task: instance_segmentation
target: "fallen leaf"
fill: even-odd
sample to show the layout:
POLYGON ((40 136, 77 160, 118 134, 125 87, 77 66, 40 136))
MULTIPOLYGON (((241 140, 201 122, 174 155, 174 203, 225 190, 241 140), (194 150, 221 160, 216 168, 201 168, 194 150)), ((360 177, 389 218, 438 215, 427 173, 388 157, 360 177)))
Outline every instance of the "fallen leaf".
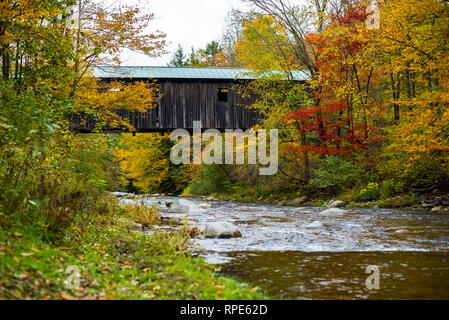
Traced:
POLYGON ((21 280, 23 280, 29 277, 30 276, 26 273, 22 273, 24 274, 16 274, 15 273, 14 278, 21 280))
POLYGON ((62 299, 67 300, 76 300, 76 298, 68 294, 64 293, 62 293, 61 296, 62 299))
POLYGON ((22 256, 26 257, 34 255, 33 254, 31 251, 30 253, 22 252, 21 255, 22 256))
POLYGON ((14 291, 13 289, 13 294, 14 294, 18 297, 20 297, 18 298, 22 297, 22 293, 16 289, 14 291))

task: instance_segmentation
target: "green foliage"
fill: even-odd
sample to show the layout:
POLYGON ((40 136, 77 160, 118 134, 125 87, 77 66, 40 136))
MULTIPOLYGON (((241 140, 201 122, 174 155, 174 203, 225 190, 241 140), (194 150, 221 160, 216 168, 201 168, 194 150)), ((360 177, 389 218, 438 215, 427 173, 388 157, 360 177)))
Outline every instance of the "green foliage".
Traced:
POLYGON ((29 202, 37 191, 38 186, 43 184, 44 180, 48 178, 48 171, 52 170, 49 159, 49 153, 57 147, 58 142, 64 142, 66 138, 63 134, 59 136, 55 133, 62 128, 55 123, 51 116, 55 116, 62 111, 67 110, 67 106, 59 101, 55 101, 51 95, 45 93, 45 89, 41 87, 41 94, 36 94, 31 88, 18 94, 14 89, 12 82, 0 81, 0 117, 1 121, 0 132, 0 213, 9 214, 16 212, 23 212, 29 206, 29 202))
POLYGON ((382 177, 393 177, 396 182, 402 185, 402 191, 409 191, 412 189, 426 188, 434 186, 444 191, 449 185, 449 172, 448 159, 442 152, 428 152, 425 154, 421 154, 419 158, 415 158, 412 162, 406 153, 394 150, 394 143, 386 148, 381 156, 381 160, 378 165, 378 169, 382 177))
POLYGON ((402 194, 404 195, 397 196, 390 198, 379 200, 377 204, 381 207, 386 208, 402 208, 415 205, 419 203, 419 199, 413 194, 402 194))
POLYGON ((194 180, 189 184, 187 192, 193 195, 206 195, 214 193, 225 193, 230 191, 231 185, 229 180, 223 167, 214 163, 209 165, 202 165, 198 170, 194 180))
POLYGON ((357 200, 364 202, 377 200, 379 199, 381 194, 379 190, 379 186, 378 183, 368 183, 368 184, 365 188, 361 189, 357 200))
MULTIPOLYGON (((262 299, 267 298, 264 293, 238 281, 228 278, 219 277, 202 259, 192 257, 186 250, 189 237, 188 230, 181 229, 172 233, 157 231, 150 235, 140 235, 127 230, 122 218, 129 218, 129 210, 122 210, 113 198, 104 197, 97 202, 108 204, 107 210, 93 210, 88 214, 78 215, 71 226, 64 232, 64 236, 58 243, 58 247, 52 246, 35 235, 40 232, 40 227, 36 225, 24 231, 23 226, 8 230, 0 228, 0 299, 191 299, 262 299), (65 284, 67 277, 74 273, 65 273, 69 266, 76 266, 80 272, 80 289, 68 289, 65 284)), ((139 217, 138 207, 134 207, 135 217, 139 217)))
POLYGON ((385 199, 401 193, 404 191, 404 185, 403 181, 392 179, 387 180, 383 181, 380 190, 380 197, 381 199, 385 199))
POLYGON ((177 49, 174 53, 168 65, 168 66, 177 67, 184 67, 188 65, 188 61, 186 60, 186 56, 184 53, 182 46, 179 43, 177 49))
POLYGON ((57 237, 58 231, 70 225, 76 214, 90 210, 98 198, 97 193, 107 188, 108 183, 114 180, 111 168, 113 139, 109 140, 109 146, 106 138, 100 135, 74 137, 67 129, 67 123, 63 120, 64 114, 70 110, 70 105, 63 99, 56 99, 43 85, 37 94, 32 88, 18 93, 11 82, 0 81, 0 143, 0 213, 5 216, 3 223, 16 222, 32 225, 38 223, 53 233, 43 234, 47 238, 57 237))
POLYGON ((436 186, 443 189, 448 189, 449 181, 449 168, 442 165, 440 161, 436 161, 431 157, 424 157, 420 161, 415 163, 409 167, 404 167, 402 179, 405 187, 409 190, 412 188, 423 188, 432 186, 436 186))
POLYGON ((363 179, 363 171, 351 162, 343 160, 341 158, 334 156, 328 156, 320 161, 317 169, 313 170, 314 177, 311 179, 310 184, 315 187, 321 189, 325 189, 334 191, 341 190, 342 188, 354 186, 359 181, 363 179))

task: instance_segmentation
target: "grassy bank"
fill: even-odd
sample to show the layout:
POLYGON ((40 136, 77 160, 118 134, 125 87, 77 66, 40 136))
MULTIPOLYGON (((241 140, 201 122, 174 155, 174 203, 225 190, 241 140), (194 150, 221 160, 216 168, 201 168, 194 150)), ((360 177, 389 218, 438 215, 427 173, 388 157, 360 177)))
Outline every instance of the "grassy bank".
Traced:
POLYGON ((0 299, 262 299, 267 297, 257 289, 232 279, 219 277, 211 267, 198 258, 192 257, 187 248, 190 230, 186 227, 182 227, 172 232, 155 231, 149 235, 130 230, 136 221, 142 223, 151 229, 157 218, 152 210, 139 210, 135 207, 117 207, 114 211, 79 216, 70 227, 62 232, 60 239, 51 241, 45 240, 42 236, 42 229, 38 225, 31 227, 12 226, 7 229, 0 229, 0 299), (76 284, 72 277, 77 273, 70 266, 79 269, 79 289, 70 289, 65 285, 69 276, 71 285, 76 284))

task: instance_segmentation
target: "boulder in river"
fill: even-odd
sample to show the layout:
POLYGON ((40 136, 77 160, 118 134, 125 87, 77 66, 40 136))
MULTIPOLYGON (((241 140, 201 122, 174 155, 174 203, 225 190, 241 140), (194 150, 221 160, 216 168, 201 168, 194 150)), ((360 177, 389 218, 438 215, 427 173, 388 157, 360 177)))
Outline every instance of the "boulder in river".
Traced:
POLYGON ((338 216, 343 215, 344 211, 343 209, 337 208, 330 208, 325 210, 321 212, 320 211, 320 215, 333 216, 338 216))
POLYGON ((179 200, 176 200, 172 201, 166 201, 165 204, 168 209, 167 208, 166 212, 175 213, 189 213, 190 211, 190 209, 188 205, 186 205, 180 204, 179 200))
POLYGON ((297 198, 288 202, 287 201, 287 205, 291 205, 293 206, 298 205, 298 206, 303 204, 308 200, 307 196, 304 196, 297 198))
POLYGON ((229 222, 221 221, 219 222, 215 222, 209 223, 206 227, 204 231, 205 236, 209 238, 231 238, 242 237, 242 235, 238 227, 229 222))
POLYGON ((443 209, 442 206, 437 206, 433 208, 432 207, 431 212, 438 212, 442 210, 443 209))
POLYGON ((212 205, 208 203, 202 203, 197 205, 199 206, 197 207, 202 208, 208 208, 212 207, 212 205))
POLYGON ((334 208, 340 208, 345 207, 345 203, 342 201, 340 200, 336 200, 334 201, 328 205, 329 207, 334 208))

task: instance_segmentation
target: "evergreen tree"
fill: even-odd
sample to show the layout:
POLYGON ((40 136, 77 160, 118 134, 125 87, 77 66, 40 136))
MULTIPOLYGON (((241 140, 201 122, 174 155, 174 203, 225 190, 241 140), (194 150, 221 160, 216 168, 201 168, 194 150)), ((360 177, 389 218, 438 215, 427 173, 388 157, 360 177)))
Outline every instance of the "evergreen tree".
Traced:
POLYGON ((183 67, 188 65, 188 62, 184 53, 182 46, 179 44, 178 43, 178 48, 173 55, 172 58, 169 63, 168 66, 177 67, 183 67))

